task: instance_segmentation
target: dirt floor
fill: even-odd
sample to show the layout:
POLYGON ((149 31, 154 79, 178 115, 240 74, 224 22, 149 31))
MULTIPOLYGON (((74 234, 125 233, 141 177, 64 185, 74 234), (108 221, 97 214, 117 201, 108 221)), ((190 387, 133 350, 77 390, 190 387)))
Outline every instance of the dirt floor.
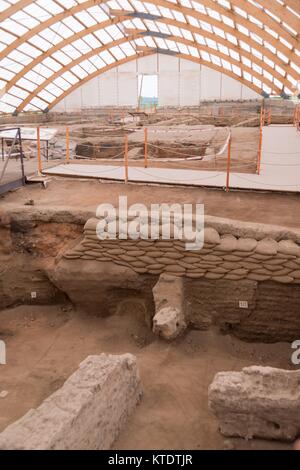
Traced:
MULTIPOLYGON (((1 184, 5 184, 16 180, 22 178, 22 171, 20 159, 14 160, 16 159, 11 159, 8 165, 3 178, 1 181, 1 184)), ((24 159, 24 173, 26 176, 30 176, 36 173, 37 169, 37 163, 36 159, 29 159, 31 160, 24 159)), ((54 166, 55 162, 51 161, 44 161, 43 164, 43 169, 45 169, 54 166)), ((0 175, 5 163, 0 159, 0 175)), ((56 164, 62 163, 59 159, 56 164)))
MULTIPOLYGON (((129 165, 142 166, 144 158, 144 134, 142 126, 148 127, 148 165, 154 167, 185 169, 217 170, 225 171, 227 163, 227 149, 219 154, 227 140, 229 127, 232 135, 231 148, 231 171, 252 174, 256 172, 259 141, 260 103, 223 103, 221 107, 214 104, 194 110, 181 108, 170 110, 161 109, 158 113, 141 115, 135 121, 125 110, 116 112, 106 110, 102 116, 93 115, 88 119, 75 121, 69 115, 70 146, 71 158, 76 156, 76 163, 83 161, 85 163, 88 156, 94 161, 107 162, 118 165, 123 164, 124 142, 124 135, 128 135, 129 153, 129 165), (186 159, 190 156, 197 157, 196 161, 186 159)), ((45 158, 45 148, 42 144, 42 167, 46 168, 56 163, 52 160, 63 162, 66 157, 66 124, 61 123, 58 115, 56 120, 43 126, 57 129, 57 134, 49 143, 49 162, 45 158)), ((25 175, 33 175, 38 170, 36 142, 23 141, 25 175)), ((21 176, 20 161, 11 160, 8 166, 2 184, 18 180, 21 176)), ((287 115, 273 114, 273 122, 292 122, 292 110, 287 115)), ((36 126, 38 122, 28 123, 24 126, 36 126)), ((0 174, 4 163, 0 161, 0 174)))
POLYGON ((88 315, 84 312, 75 312, 71 305, 39 306, 21 306, 0 312, 1 324, 0 337, 6 341, 7 353, 7 365, 1 367, 0 391, 8 391, 6 398, 0 398, 0 431, 30 409, 38 406, 42 400, 58 389, 86 356, 104 352, 117 354, 130 352, 137 355, 144 392, 142 401, 114 445, 116 449, 269 449, 292 448, 290 444, 276 443, 259 440, 246 441, 239 439, 225 439, 218 431, 218 423, 207 407, 207 389, 217 371, 239 370, 243 367, 258 364, 291 369, 291 348, 289 343, 265 344, 248 344, 229 336, 223 336, 215 332, 190 331, 183 337, 172 343, 167 343, 154 337, 144 322, 141 312, 129 302, 118 315, 106 318, 88 315))
MULTIPOLYGON (((168 140, 164 140, 154 134, 149 133, 148 159, 148 167, 155 168, 164 168, 226 171, 227 163, 227 147, 222 154, 212 157, 224 146, 229 132, 224 128, 217 128, 212 132, 207 130, 207 137, 203 137, 203 142, 209 142, 206 147, 204 143, 196 145, 197 133, 193 131, 194 141, 186 143, 189 139, 182 137, 182 142, 179 138, 175 139, 174 133, 170 134, 172 138, 172 148, 168 140), (215 144, 212 135, 222 131, 222 136, 215 144), (195 156, 204 160, 186 160, 184 155, 195 156)), ((259 142, 259 130, 255 128, 241 128, 232 128, 231 155, 231 172, 255 174, 257 166, 257 157, 259 142)), ((72 143, 72 149, 76 148, 76 142, 82 141, 80 149, 89 153, 93 153, 93 147, 99 158, 91 158, 75 156, 71 159, 74 163, 110 164, 118 166, 122 166, 124 162, 124 137, 119 138, 114 142, 105 135, 106 142, 100 137, 91 137, 84 140, 73 138, 72 143), (106 146, 112 145, 111 149, 106 146), (112 157, 117 154, 117 158, 112 157)), ((65 136, 58 136, 58 147, 54 153, 50 149, 50 159, 46 160, 42 154, 42 168, 45 169, 65 162, 65 136)), ((129 166, 144 166, 144 143, 132 142, 133 137, 137 138, 134 132, 132 138, 129 134, 129 166)), ((20 160, 11 159, 7 167, 2 184, 21 178, 21 164, 20 160)), ((35 174, 38 168, 37 158, 28 156, 37 153, 31 149, 27 154, 25 147, 24 169, 25 175, 29 176, 35 174)), ((0 173, 5 163, 0 160, 0 173)), ((138 140, 143 139, 144 133, 140 132, 138 140)), ((72 157, 75 152, 71 150, 72 157)), ((204 134, 200 131, 199 135, 204 134)))
MULTIPOLYGON (((170 127, 153 133, 154 127, 148 126, 148 166, 155 168, 180 168, 187 169, 216 170, 225 171, 227 164, 227 148, 222 151, 227 139, 229 130, 225 128, 211 128, 207 126, 203 126, 202 130, 193 129, 193 132, 189 130, 189 126, 175 128, 170 127), (188 160, 189 157, 197 157, 197 160, 188 160)), ((256 173, 259 139, 259 128, 231 128, 231 167, 232 171, 243 173, 256 173)), ((88 133, 84 140, 74 136, 72 140, 74 149, 76 143, 80 143, 76 151, 76 162, 80 161, 80 155, 86 156, 84 160, 86 164, 86 157, 94 153, 93 163, 95 161, 114 163, 118 165, 123 164, 124 136, 114 137, 109 137, 109 133, 104 133, 103 137, 88 133)), ((129 165, 143 164, 144 158, 144 133, 142 128, 140 132, 128 134, 128 152, 129 165)))
POLYGON ((29 185, 16 191, 0 196, 0 208, 3 207, 8 212, 16 210, 32 210, 32 206, 26 207, 25 204, 32 200, 34 204, 34 208, 38 210, 65 210, 90 211, 94 214, 98 205, 104 202, 117 205, 119 195, 128 195, 128 205, 138 202, 148 205, 152 203, 203 203, 205 207, 205 214, 220 217, 236 219, 241 221, 263 223, 296 228, 300 228, 300 196, 296 194, 286 194, 257 191, 231 191, 227 193, 220 189, 188 188, 182 187, 160 186, 136 184, 112 183, 108 182, 101 184, 97 181, 67 178, 52 177, 46 190, 38 184, 29 185))
MULTIPOLYGON (((143 399, 114 445, 116 449, 292 449, 291 444, 257 440, 226 439, 218 432, 218 423, 208 408, 207 390, 215 374, 220 371, 238 370, 251 365, 263 365, 295 370, 290 361, 292 351, 290 343, 263 344, 243 342, 231 336, 222 335, 212 327, 209 331, 189 330, 182 337, 171 343, 167 343, 155 337, 146 323, 143 311, 128 301, 117 314, 105 318, 78 311, 70 304, 46 305, 24 305, 0 311, 0 339, 5 341, 7 349, 7 364, 0 367, 0 391, 7 391, 8 395, 0 400, 0 432, 8 425, 39 404, 62 385, 88 355, 105 352, 114 354, 131 353, 137 356, 144 392, 143 399)), ((148 206, 152 203, 204 203, 206 215, 294 228, 300 228, 300 195, 263 192, 231 191, 227 193, 220 189, 192 188, 104 182, 80 179, 51 177, 46 190, 38 184, 32 184, 10 193, 0 196, 0 209, 8 212, 39 211, 43 213, 70 211, 90 216, 94 214, 99 203, 110 203, 117 206, 119 195, 128 195, 128 205, 138 202, 148 206)), ((254 172, 256 167, 259 113, 254 118, 253 128, 235 128, 233 133, 232 152, 232 170, 254 172)), ((173 114, 152 117, 151 125, 202 125, 202 118, 182 114, 175 119, 173 114)), ((221 116, 211 118, 211 123, 220 126, 237 124, 241 118, 233 114, 228 122, 221 116)), ((172 163, 172 168, 200 168, 205 162, 198 161, 191 163, 172 163)), ((61 141, 58 153, 64 158, 65 124, 60 126, 58 136, 61 141)), ((216 162, 209 162, 212 168, 223 169, 226 162, 225 154, 216 162)), ((26 173, 35 172, 36 160, 25 161, 26 173)), ((19 172, 19 162, 12 161, 11 173, 19 172)), ((51 234, 39 248, 47 253, 44 247, 52 241, 51 234)), ((62 241, 71 237, 67 230, 61 237, 62 241)), ((167 166, 162 162, 149 162, 154 166, 167 166)), ((77 232, 82 233, 82 226, 76 226, 77 232)), ((141 160, 130 164, 143 165, 141 160)), ((20 256, 17 262, 26 264, 20 256)), ((49 160, 50 166, 58 163, 49 160)), ((209 123, 206 115, 204 123, 209 123)))

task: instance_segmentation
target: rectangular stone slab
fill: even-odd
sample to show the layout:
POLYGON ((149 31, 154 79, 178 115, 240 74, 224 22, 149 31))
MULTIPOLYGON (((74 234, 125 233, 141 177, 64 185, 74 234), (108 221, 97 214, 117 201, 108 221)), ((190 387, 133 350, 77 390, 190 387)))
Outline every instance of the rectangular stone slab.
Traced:
POLYGON ((221 372, 217 374, 209 388, 209 407, 219 420, 221 433, 227 436, 236 436, 248 439, 255 437, 268 439, 292 441, 300 434, 300 371, 291 371, 267 367, 253 366, 244 369, 240 372, 221 372))
POLYGON ((109 449, 138 403, 141 396, 141 386, 135 356, 130 354, 118 355, 102 354, 98 356, 89 356, 80 365, 76 372, 65 382, 63 386, 49 397, 36 409, 31 410, 20 419, 6 428, 0 435, 0 450, 7 450, 98 450, 109 449))

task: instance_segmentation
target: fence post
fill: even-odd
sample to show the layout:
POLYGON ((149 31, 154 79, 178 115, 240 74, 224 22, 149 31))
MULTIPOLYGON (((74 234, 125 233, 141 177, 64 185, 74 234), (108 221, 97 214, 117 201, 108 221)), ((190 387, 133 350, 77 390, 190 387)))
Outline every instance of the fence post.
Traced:
POLYGON ((128 181, 128 135, 126 134, 124 138, 124 155, 125 173, 125 183, 129 182, 128 181))
POLYGON ((258 152, 257 167, 257 171, 256 171, 259 176, 260 173, 261 160, 262 148, 263 132, 263 128, 265 117, 265 112, 262 107, 261 110, 260 126, 259 135, 259 145, 258 152))
POLYGON ((23 184, 25 184, 26 177, 25 176, 24 162, 23 149, 22 143, 21 130, 22 129, 18 128, 18 134, 19 142, 20 152, 21 168, 23 184))
POLYGON ((37 150, 38 168, 38 173, 41 174, 42 170, 41 152, 40 132, 40 128, 38 125, 37 130, 37 150))
POLYGON ((146 126, 144 129, 144 167, 147 168, 148 164, 148 130, 146 126))
POLYGON ((69 131, 69 127, 66 127, 66 162, 68 165, 70 158, 70 146, 69 131))
POLYGON ((228 144, 227 161, 227 167, 226 184, 226 192, 230 191, 229 190, 230 176, 230 172, 231 154, 231 131, 230 134, 228 144))

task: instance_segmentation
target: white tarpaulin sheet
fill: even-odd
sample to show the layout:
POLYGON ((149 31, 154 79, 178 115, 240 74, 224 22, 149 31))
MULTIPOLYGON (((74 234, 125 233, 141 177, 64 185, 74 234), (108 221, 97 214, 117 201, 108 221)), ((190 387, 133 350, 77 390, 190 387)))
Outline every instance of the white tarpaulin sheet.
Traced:
MULTIPOLYGON (((22 139, 27 140, 37 140, 37 128, 21 127, 21 135, 22 139)), ((40 128, 40 140, 43 141, 48 141, 52 139, 56 134, 57 133, 57 129, 49 128, 40 128)), ((0 139, 3 138, 10 139, 14 139, 14 138, 16 134, 16 129, 4 128, 5 129, 0 129, 0 139)))

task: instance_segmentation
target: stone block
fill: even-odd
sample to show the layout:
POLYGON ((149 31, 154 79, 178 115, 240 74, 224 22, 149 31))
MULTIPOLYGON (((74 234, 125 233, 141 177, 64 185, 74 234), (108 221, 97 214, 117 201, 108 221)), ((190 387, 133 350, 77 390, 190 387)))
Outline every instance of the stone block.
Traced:
POLYGON ((227 436, 236 436, 250 439, 255 437, 267 439, 286 440, 293 440, 300 434, 300 389, 299 385, 300 379, 300 371, 289 371, 267 367, 253 366, 244 369, 240 372, 221 372, 217 374, 209 388, 209 406, 219 420, 221 433, 227 436))
POLYGON ((171 340, 174 339, 182 333, 186 328, 185 315, 184 285, 182 279, 168 274, 161 274, 157 283, 153 289, 153 293, 156 313, 153 319, 153 332, 167 340, 171 340))
POLYGON ((65 382, 63 386, 49 397, 36 409, 31 410, 19 420, 7 427, 0 435, 0 450, 98 450, 109 449, 140 400, 141 394, 141 385, 137 368, 136 359, 131 353, 118 356, 104 354, 97 356, 89 356, 80 365, 78 370, 65 382))

